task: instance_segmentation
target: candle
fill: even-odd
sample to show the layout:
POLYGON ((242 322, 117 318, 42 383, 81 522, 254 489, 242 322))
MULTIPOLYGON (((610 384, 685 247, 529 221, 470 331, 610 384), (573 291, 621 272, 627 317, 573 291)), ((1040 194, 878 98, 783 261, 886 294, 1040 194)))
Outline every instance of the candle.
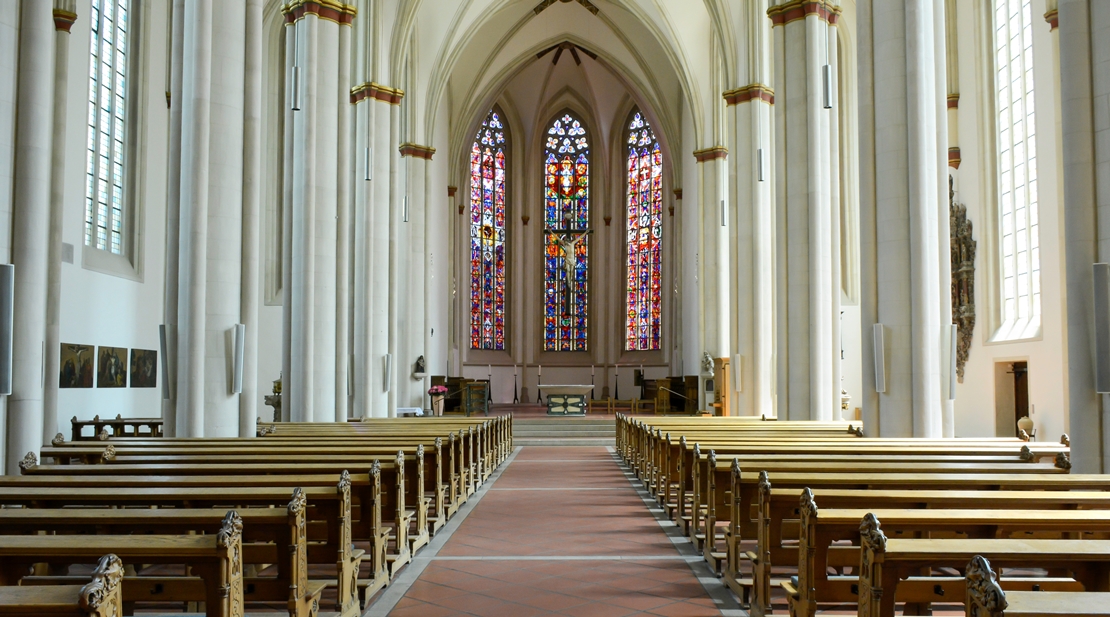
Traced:
POLYGON ((492 375, 492 364, 488 365, 487 372, 488 377, 491 377, 492 375))
POLYGON ((538 365, 537 375, 540 376, 542 376, 542 365, 538 365))
POLYGON ((594 376, 595 374, 595 367, 592 363, 591 365, 591 376, 594 376))
POLYGON ((514 377, 518 376, 517 375, 517 371, 518 369, 517 365, 514 364, 514 377))
POLYGON ((615 372, 615 376, 619 376, 619 365, 614 365, 615 372))

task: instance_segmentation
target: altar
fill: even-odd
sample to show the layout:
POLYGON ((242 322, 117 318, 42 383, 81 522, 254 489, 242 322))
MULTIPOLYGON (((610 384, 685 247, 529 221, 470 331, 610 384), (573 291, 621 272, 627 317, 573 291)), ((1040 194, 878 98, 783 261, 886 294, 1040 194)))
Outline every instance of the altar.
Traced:
POLYGON ((548 415, 565 416, 585 416, 587 408, 589 393, 594 389, 593 385, 541 385, 537 387, 547 398, 548 415))

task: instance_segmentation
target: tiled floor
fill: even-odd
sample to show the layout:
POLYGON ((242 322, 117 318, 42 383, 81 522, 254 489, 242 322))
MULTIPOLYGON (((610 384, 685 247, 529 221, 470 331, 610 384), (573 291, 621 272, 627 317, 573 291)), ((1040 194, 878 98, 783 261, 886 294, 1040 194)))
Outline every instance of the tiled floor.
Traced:
POLYGON ((632 616, 697 617, 721 615, 713 600, 657 522, 607 449, 582 447, 524 447, 390 612, 391 617, 430 617, 471 615, 485 617, 550 615, 584 617, 617 617, 632 616))

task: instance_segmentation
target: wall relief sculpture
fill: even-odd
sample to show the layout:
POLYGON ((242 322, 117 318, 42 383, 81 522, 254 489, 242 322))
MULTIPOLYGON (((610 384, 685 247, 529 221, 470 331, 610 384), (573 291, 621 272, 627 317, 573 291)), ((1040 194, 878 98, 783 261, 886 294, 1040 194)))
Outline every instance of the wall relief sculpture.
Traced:
POLYGON ((975 272, 976 242, 973 238, 973 224, 967 217, 966 205, 957 203, 954 198, 953 179, 950 175, 949 180, 950 214, 951 288, 952 314, 953 322, 958 325, 957 348, 957 375, 959 383, 963 383, 965 366, 969 356, 976 316, 974 292, 975 272))

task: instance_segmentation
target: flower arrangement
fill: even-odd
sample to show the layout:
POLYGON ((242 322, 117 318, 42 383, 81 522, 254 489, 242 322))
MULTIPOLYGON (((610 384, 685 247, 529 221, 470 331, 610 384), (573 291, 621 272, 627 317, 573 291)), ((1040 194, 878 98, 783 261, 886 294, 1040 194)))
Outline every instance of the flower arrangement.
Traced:
POLYGON ((438 396, 445 395, 448 391, 448 387, 441 385, 435 385, 428 390, 428 394, 434 396, 438 396))

